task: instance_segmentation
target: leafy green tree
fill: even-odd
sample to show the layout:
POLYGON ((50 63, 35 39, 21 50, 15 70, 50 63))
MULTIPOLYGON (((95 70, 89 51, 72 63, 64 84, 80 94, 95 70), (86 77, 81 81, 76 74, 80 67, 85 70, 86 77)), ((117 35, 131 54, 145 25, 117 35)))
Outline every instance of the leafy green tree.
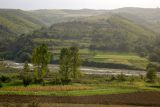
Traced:
POLYGON ((42 82, 44 77, 45 76, 46 76, 49 71, 48 66, 49 63, 51 59, 51 54, 48 49, 48 47, 44 44, 43 44, 40 46, 35 48, 32 54, 32 63, 33 63, 35 67, 34 72, 35 70, 35 75, 37 82, 42 82))
POLYGON ((29 62, 25 62, 23 69, 22 76, 23 84, 25 87, 29 85, 32 81, 32 76, 29 74, 30 70, 28 63, 29 62))
POLYGON ((160 62, 160 50, 156 48, 155 50, 149 53, 149 60, 153 62, 160 62))
POLYGON ((72 74, 72 78, 78 78, 80 75, 81 74, 79 70, 80 64, 80 60, 79 49, 76 47, 71 47, 70 50, 71 54, 70 52, 71 56, 71 66, 72 74))
POLYGON ((69 48, 64 48, 61 50, 60 59, 59 57, 60 62, 59 60, 60 64, 60 68, 59 73, 60 73, 61 79, 63 83, 66 82, 67 82, 67 83, 71 81, 71 79, 75 79, 79 77, 81 73, 80 72, 79 70, 80 64, 79 49, 75 47, 70 47, 72 48, 67 49, 69 48))
POLYGON ((61 49, 60 57, 59 61, 60 59, 59 63, 60 61, 60 68, 59 72, 60 74, 61 80, 64 84, 65 81, 66 83, 70 82, 71 78, 71 72, 70 67, 71 65, 70 60, 71 62, 71 57, 70 50, 66 48, 62 48, 64 49, 61 49))
POLYGON ((157 73, 155 72, 157 72, 155 68, 151 67, 153 68, 149 68, 147 72, 146 77, 147 78, 149 82, 155 82, 157 77, 157 73))
POLYGON ((30 72, 30 68, 28 64, 28 62, 25 62, 23 69, 24 72, 30 72))

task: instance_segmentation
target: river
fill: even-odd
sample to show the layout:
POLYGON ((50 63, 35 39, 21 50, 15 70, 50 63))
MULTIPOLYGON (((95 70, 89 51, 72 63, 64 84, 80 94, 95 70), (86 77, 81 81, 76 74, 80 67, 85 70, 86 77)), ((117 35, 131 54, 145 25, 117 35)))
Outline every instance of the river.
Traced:
MULTIPOLYGON (((91 67, 81 67, 80 69, 84 74, 88 74, 103 75, 117 75, 122 73, 126 75, 130 76, 134 75, 133 76, 145 75, 146 73, 146 71, 134 70, 118 69, 101 68, 91 67)), ((8 66, 12 68, 23 69, 23 65, 25 64, 21 63, 18 63, 11 61, 3 61, 7 64, 5 65, 8 66)), ((51 72, 57 72, 59 68, 59 66, 57 65, 49 64, 49 68, 51 72)), ((31 64, 29 64, 30 68, 33 69, 33 65, 31 64)), ((160 75, 160 73, 157 74, 160 75)))

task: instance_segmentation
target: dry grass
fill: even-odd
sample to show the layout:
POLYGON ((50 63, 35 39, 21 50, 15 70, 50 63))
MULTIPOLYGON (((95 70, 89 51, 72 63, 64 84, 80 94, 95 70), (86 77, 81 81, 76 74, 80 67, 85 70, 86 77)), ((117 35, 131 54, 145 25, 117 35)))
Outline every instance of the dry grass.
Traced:
POLYGON ((95 89, 93 87, 83 86, 79 86, 65 85, 67 86, 63 85, 65 86, 36 86, 22 87, 19 86, 15 87, 5 87, 0 89, 0 91, 36 91, 34 92, 39 91, 67 91, 82 90, 88 90, 95 89))

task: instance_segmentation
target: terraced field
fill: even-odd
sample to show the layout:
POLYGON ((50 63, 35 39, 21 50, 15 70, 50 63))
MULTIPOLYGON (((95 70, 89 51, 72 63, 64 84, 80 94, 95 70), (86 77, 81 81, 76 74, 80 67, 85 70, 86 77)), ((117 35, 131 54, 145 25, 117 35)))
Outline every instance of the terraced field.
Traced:
POLYGON ((118 64, 122 64, 132 66, 136 68, 143 69, 145 69, 149 62, 146 58, 143 58, 135 54, 131 53, 117 53, 111 52, 108 52, 104 53, 100 53, 96 54, 92 59, 89 60, 96 62, 111 63, 118 64))

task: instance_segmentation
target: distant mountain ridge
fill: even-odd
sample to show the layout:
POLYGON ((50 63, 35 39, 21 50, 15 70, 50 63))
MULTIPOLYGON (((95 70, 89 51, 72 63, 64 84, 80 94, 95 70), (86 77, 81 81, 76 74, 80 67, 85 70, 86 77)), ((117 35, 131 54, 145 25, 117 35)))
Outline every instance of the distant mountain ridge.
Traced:
POLYGON ((113 14, 118 14, 126 18, 127 19, 131 20, 138 24, 142 26, 144 26, 154 31, 159 33, 160 32, 159 27, 160 29, 160 9, 152 9, 138 8, 119 8, 121 9, 109 10, 95 10, 87 9, 75 10, 63 9, 57 10, 59 9, 48 10, 46 9, 29 11, 25 11, 17 9, 0 9, 0 23, 1 27, 2 25, 6 27, 17 34, 27 33, 40 28, 43 26, 50 26, 53 24, 64 22, 79 20, 81 19, 84 20, 83 18, 87 18, 87 17, 92 19, 91 15, 92 16, 102 17, 105 16, 109 16, 113 14))

